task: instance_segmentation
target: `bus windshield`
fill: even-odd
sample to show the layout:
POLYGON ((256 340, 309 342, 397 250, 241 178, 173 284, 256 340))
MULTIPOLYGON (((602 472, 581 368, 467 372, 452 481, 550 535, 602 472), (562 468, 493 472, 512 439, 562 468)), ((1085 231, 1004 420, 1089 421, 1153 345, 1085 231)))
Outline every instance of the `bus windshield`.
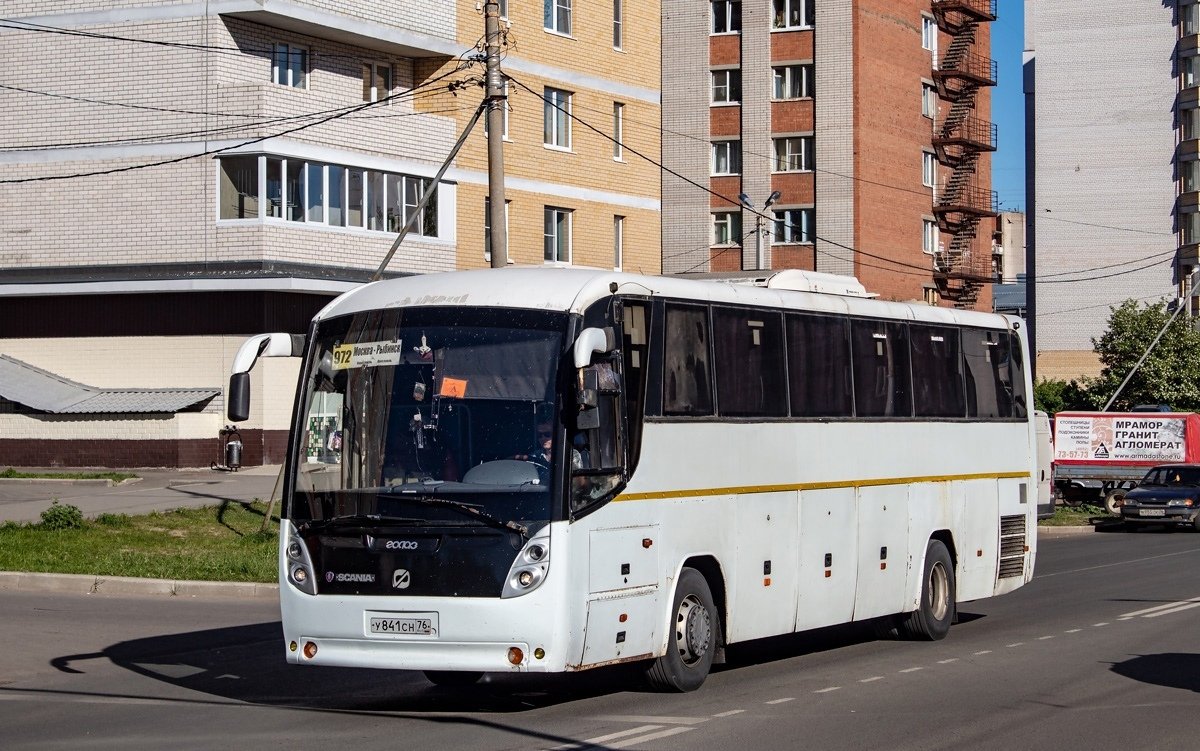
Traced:
POLYGON ((559 312, 425 307, 376 310, 329 319, 319 324, 306 363, 298 449, 293 466, 294 500, 286 513, 295 521, 370 525, 393 524, 479 525, 521 527, 551 519, 551 492, 557 472, 553 459, 558 422, 557 393, 567 316, 559 312))

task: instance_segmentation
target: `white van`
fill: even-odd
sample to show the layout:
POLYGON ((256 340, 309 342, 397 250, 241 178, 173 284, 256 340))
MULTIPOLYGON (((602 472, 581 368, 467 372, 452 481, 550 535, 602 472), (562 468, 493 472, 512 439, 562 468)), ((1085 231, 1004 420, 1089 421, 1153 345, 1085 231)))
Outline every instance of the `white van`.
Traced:
POLYGON ((1048 414, 1040 410, 1035 412, 1034 416, 1036 435, 1038 476, 1037 513, 1039 519, 1053 516, 1054 510, 1054 500, 1052 492, 1052 458, 1054 454, 1053 445, 1053 435, 1048 414))

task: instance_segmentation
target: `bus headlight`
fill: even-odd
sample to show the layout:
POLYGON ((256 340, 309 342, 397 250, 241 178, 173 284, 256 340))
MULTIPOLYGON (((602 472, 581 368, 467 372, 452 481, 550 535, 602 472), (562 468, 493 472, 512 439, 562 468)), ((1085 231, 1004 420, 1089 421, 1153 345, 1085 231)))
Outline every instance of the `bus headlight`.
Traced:
POLYGON ((516 597, 534 590, 544 581, 548 571, 550 556, 549 526, 530 539, 517 555, 505 581, 502 593, 502 598, 516 597))
POLYGON ((307 594, 316 595, 316 582, 313 574, 314 570, 307 547, 301 539, 293 533, 289 538, 286 548, 288 580, 294 587, 307 594))

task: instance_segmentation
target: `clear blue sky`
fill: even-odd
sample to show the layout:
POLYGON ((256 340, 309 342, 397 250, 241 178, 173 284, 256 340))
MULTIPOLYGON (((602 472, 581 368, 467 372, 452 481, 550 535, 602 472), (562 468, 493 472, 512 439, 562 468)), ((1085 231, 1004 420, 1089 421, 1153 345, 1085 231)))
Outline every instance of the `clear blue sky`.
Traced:
POLYGON ((998 84, 992 93, 992 119, 998 126, 998 150, 993 156, 992 184, 998 194, 1001 210, 1025 210, 1024 127, 1024 102, 1021 61, 1024 44, 1023 23, 1023 0, 998 0, 997 19, 992 25, 992 56, 998 63, 998 84))

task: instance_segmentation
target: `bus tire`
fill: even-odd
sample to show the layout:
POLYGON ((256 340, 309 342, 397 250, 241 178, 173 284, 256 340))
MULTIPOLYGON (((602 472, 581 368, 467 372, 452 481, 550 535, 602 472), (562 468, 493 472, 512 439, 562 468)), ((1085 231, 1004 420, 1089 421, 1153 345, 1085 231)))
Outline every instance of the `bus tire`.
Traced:
POLYGON ((674 595, 667 650, 664 655, 652 661, 646 671, 647 680, 654 690, 671 692, 687 692, 696 690, 703 684, 709 672, 721 638, 720 619, 708 584, 703 575, 693 568, 683 568, 674 595))
POLYGON ((482 676, 483 672, 473 671, 447 671, 425 670, 424 674, 427 680, 439 687, 464 687, 476 684, 482 676))
POLYGON ((946 547, 940 540, 932 539, 928 543, 924 562, 921 595, 918 608, 906 616, 899 626, 899 633, 907 639, 932 641, 944 638, 948 633, 955 616, 955 573, 953 563, 946 547))

